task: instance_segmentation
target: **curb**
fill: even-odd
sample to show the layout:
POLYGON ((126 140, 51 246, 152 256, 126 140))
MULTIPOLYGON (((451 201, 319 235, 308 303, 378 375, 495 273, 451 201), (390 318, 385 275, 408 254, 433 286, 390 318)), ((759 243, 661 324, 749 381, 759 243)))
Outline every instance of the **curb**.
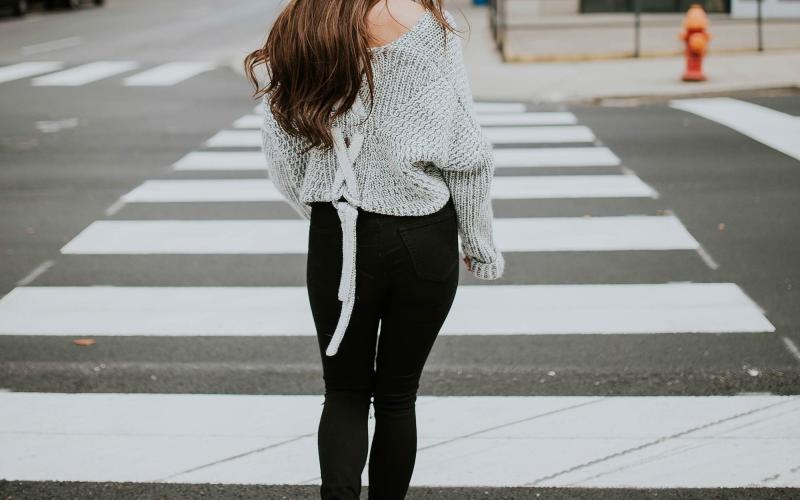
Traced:
MULTIPOLYGON (((549 54, 536 55, 536 54, 516 53, 504 50, 501 54, 504 63, 561 62, 583 62, 617 60, 641 60, 662 58, 684 56, 684 50, 654 51, 643 51, 637 59, 632 51, 599 53, 549 54)), ((761 52, 756 49, 717 49, 709 52, 709 57, 716 55, 746 55, 769 54, 789 52, 796 52, 798 48, 781 48, 765 50, 761 52)))
POLYGON ((595 96, 591 97, 577 97, 563 101, 579 104, 609 107, 629 107, 647 104, 655 104, 675 99, 723 97, 764 97, 787 96, 800 96, 800 85, 787 84, 789 85, 763 86, 743 86, 734 88, 682 93, 656 93, 652 94, 595 96))

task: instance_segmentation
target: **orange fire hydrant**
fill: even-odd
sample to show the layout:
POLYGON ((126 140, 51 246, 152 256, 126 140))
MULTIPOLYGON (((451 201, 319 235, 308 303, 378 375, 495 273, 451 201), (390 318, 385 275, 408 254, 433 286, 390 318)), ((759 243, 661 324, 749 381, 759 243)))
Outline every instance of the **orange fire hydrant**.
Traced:
POLYGON ((711 36, 708 31, 709 21, 705 11, 700 4, 692 4, 685 17, 683 23, 683 30, 678 37, 685 42, 686 47, 685 51, 686 57, 686 69, 682 77, 683 81, 705 81, 706 77, 702 69, 703 59, 707 51, 708 44, 711 36))

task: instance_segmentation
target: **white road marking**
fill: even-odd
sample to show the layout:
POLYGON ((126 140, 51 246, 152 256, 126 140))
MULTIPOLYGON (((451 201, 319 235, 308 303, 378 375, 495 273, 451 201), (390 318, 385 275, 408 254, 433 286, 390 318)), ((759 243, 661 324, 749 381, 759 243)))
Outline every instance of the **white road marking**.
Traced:
POLYGON ((730 98, 715 98, 674 100, 669 103, 671 107, 693 113, 710 120, 720 123, 772 148, 800 161, 800 121, 797 117, 748 102, 730 98))
POLYGON ((266 170, 267 164, 264 154, 260 151, 233 152, 195 151, 189 153, 172 165, 175 170, 266 170))
POLYGON ((283 201, 284 199, 270 179, 193 179, 191 180, 149 180, 125 195, 120 199, 125 203, 199 202, 248 202, 271 201, 283 201))
POLYGON ((502 102, 478 101, 474 103, 476 112, 481 113, 520 113, 525 112, 526 108, 525 103, 521 102, 502 102))
POLYGON ((589 217, 498 218, 494 220, 497 243, 502 251, 516 252, 543 251, 592 251, 615 250, 660 250, 695 249, 699 244, 676 217, 670 216, 632 216, 589 217))
POLYGON ((49 269, 55 263, 52 259, 44 262, 31 271, 30 273, 17 282, 17 286, 25 286, 29 284, 49 269))
MULTIPOLYGON (((635 175, 572 175, 538 176, 501 176, 493 178, 491 196, 495 199, 543 199, 566 198, 605 198, 646 197, 655 198, 658 194, 635 175)), ((132 203, 209 202, 240 202, 285 201, 270 179, 181 179, 179 180, 148 180, 122 197, 113 206, 116 212, 121 204, 132 203)))
POLYGON ((781 336, 782 340, 787 349, 792 356, 798 361, 800 361, 800 350, 797 346, 790 338, 786 336, 781 336))
POLYGON ((203 73, 214 69, 215 65, 209 62, 169 62, 131 76, 124 79, 124 85, 129 86, 171 86, 203 73))
POLYGON ((81 41, 81 37, 77 36, 73 36, 41 43, 24 46, 21 50, 21 53, 25 56, 29 56, 35 54, 39 54, 56 50, 59 50, 80 45, 81 41))
POLYGON ((261 130, 221 130, 205 142, 205 147, 237 147, 260 148, 262 139, 261 130))
POLYGON ((567 112, 527 112, 523 113, 480 113, 477 115, 479 124, 483 126, 508 126, 531 125, 571 125, 577 123, 577 119, 574 114, 567 112))
MULTIPOLYGON (((308 252, 308 221, 293 219, 288 220, 107 220, 95 221, 64 246, 60 251, 65 254, 299 254, 308 252)), ((699 244, 676 217, 670 216, 571 217, 499 218, 494 220, 494 234, 500 251, 521 252, 568 251, 685 250, 696 250, 699 244)))
POLYGON ((508 167, 572 167, 595 166, 619 166, 622 162, 611 150, 605 147, 565 147, 563 148, 493 148, 495 164, 497 168, 508 167))
POLYGON ((484 132, 488 139, 495 144, 528 143, 533 144, 556 143, 579 143, 586 142, 590 143, 595 141, 595 136, 589 127, 582 126, 519 126, 517 127, 485 127, 484 132))
POLYGON ((66 129, 74 128, 78 126, 78 118, 73 117, 57 120, 46 120, 36 121, 35 124, 37 130, 43 133, 56 133, 66 129))
POLYGON ((234 122, 232 126, 238 129, 260 129, 263 123, 264 119, 262 114, 249 114, 241 117, 234 122))
MULTIPOLYGON (((800 399, 796 396, 626 396, 604 397, 576 396, 421 396, 417 398, 418 453, 412 486, 522 486, 534 483, 543 486, 661 488, 698 487, 800 487, 800 474, 790 472, 800 451, 800 399)), ((323 395, 132 394, 104 393, 82 394, 24 393, 0 393, 0 443, 4 451, 0 474, 6 480, 30 480, 252 484, 318 484, 317 433, 323 395)), ((375 419, 368 420, 368 435, 374 435, 375 419)), ((362 471, 362 484, 368 485, 368 470, 362 471)))
POLYGON ((303 242, 308 240, 308 223, 301 220, 96 220, 62 248, 62 253, 69 254, 275 254, 306 253, 303 242))
MULTIPOLYGON (((527 112, 523 113, 478 113, 478 123, 485 127, 500 126, 536 126, 559 125, 573 125, 577 123, 577 119, 574 114, 567 112, 527 112)), ((233 126, 235 128, 261 128, 263 121, 263 113, 258 105, 254 110, 255 114, 243 116, 236 121, 233 126)))
POLYGON ((130 61, 98 61, 71 68, 44 76, 38 77, 32 80, 32 85, 37 86, 79 86, 93 82, 135 69, 140 65, 136 62, 130 61))
MULTIPOLYGON (((596 139, 590 128, 583 126, 522 126, 520 127, 488 127, 483 131, 491 142, 497 144, 508 144, 517 143, 521 144, 568 143, 592 143, 596 139)), ((260 130, 222 130, 206 141, 206 147, 237 147, 260 148, 262 139, 260 130)))
MULTIPOLYGON (((524 113, 526 108, 525 104, 521 102, 501 102, 479 101, 475 101, 475 106, 476 112, 481 113, 524 113)), ((261 113, 263 110, 260 103, 254 107, 253 112, 256 113, 261 113)))
POLYGON ((105 211, 106 216, 112 216, 116 214, 120 210, 123 208, 126 202, 121 198, 120 198, 108 207, 105 211))
POLYGON ((657 198, 658 193, 635 175, 627 174, 623 175, 563 175, 541 176, 495 176, 492 181, 491 195, 493 199, 545 199, 568 198, 611 198, 644 197, 657 198))
MULTIPOLYGON (((719 269, 719 265, 716 261, 711 255, 699 242, 695 249, 699 256, 710 269, 715 270, 719 269)), ((668 209, 664 211, 664 215, 669 215, 674 216, 674 212, 668 209)))
MULTIPOLYGON (((442 334, 461 335, 624 334, 774 332, 774 327, 750 298, 734 283, 667 283, 659 284, 499 285, 460 285, 451 311, 443 326, 442 334)), ((249 287, 193 287, 35 286, 16 288, 0 299, 0 334, 5 335, 216 336, 316 336, 305 286, 249 287)))
POLYGON ((0 83, 4 83, 59 70, 64 67, 62 62, 48 61, 36 61, 34 62, 24 62, 0 67, 0 83))
POLYGON ((698 245, 696 249, 700 257, 709 268, 716 271, 719 267, 719 265, 702 245, 698 245))

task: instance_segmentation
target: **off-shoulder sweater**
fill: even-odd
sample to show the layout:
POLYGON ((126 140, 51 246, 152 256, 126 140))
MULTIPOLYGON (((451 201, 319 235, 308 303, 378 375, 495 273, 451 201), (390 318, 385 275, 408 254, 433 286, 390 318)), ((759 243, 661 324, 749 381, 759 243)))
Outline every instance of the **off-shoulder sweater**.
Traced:
MULTIPOLYGON (((338 297, 343 303, 338 323, 326 352, 329 357, 335 354, 347 327, 355 299, 355 263, 357 206, 369 212, 393 215, 424 215, 439 211, 452 196, 457 216, 461 252, 470 257, 473 276, 491 281, 504 275, 504 258, 496 245, 493 233, 493 213, 490 194, 494 165, 492 146, 478 122, 458 36, 444 30, 427 10, 408 31, 388 44, 371 49, 375 91, 371 112, 367 119, 369 93, 365 77, 354 105, 334 120, 331 130, 334 148, 313 148, 306 152, 306 139, 291 136, 280 127, 271 113, 266 94, 262 100, 264 114, 262 143, 270 178, 280 193, 302 218, 310 219, 310 202, 323 201, 334 204, 340 217, 343 237, 343 262, 338 297)), ((452 14, 444 8, 443 13, 451 26, 458 27, 452 14)))

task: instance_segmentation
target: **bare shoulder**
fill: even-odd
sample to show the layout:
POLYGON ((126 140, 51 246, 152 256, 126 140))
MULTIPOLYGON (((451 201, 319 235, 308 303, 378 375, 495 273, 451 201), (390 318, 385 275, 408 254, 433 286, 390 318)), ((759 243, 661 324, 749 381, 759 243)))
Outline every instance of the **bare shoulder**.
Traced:
POLYGON ((371 35, 375 40, 374 45, 380 45, 388 43, 401 36, 415 24, 426 11, 425 7, 411 0, 381 0, 373 6, 367 16, 367 20, 371 35))

